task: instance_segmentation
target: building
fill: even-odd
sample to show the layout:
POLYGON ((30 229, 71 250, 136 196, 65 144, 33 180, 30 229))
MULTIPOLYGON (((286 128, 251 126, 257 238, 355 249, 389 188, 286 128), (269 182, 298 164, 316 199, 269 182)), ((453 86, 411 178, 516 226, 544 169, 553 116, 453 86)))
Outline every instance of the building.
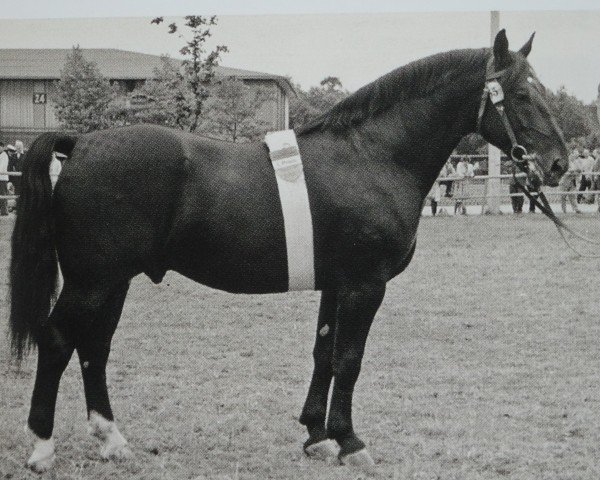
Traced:
MULTIPOLYGON (((53 103, 53 91, 70 49, 0 49, 0 139, 12 143, 16 139, 24 140, 27 146, 39 133, 60 129, 60 125, 55 117, 53 103)), ((140 83, 153 77, 155 68, 160 67, 161 56, 114 49, 84 49, 83 53, 86 59, 96 63, 101 73, 112 82, 119 82, 130 92, 140 83)), ((281 76, 226 67, 216 67, 216 77, 236 76, 251 86, 261 87, 273 92, 271 99, 264 103, 257 116, 275 130, 288 128, 289 96, 295 93, 288 79, 281 76)))

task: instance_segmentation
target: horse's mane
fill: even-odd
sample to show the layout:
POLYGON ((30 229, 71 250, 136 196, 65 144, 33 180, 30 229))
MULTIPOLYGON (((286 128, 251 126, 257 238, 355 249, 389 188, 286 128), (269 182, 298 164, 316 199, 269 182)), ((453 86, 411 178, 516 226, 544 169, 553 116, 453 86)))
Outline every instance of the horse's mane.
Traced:
POLYGON ((299 135, 317 131, 329 130, 337 133, 345 131, 350 127, 357 125, 384 112, 397 103, 404 100, 426 96, 445 85, 458 80, 455 73, 459 72, 463 74, 474 73, 478 70, 482 73, 481 67, 484 63, 489 53, 489 49, 464 49, 450 51, 433 55, 410 63, 394 70, 358 90, 353 94, 338 103, 329 111, 305 125, 296 130, 299 135))

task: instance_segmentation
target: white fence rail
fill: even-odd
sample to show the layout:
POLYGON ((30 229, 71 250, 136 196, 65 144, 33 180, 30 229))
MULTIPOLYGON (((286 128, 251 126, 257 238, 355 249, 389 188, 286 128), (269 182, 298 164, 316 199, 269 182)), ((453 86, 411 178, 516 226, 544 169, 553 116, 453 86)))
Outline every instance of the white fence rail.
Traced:
MULTIPOLYGON (((477 175, 470 177, 462 177, 457 175, 453 175, 437 179, 435 184, 452 182, 453 186, 453 191, 451 197, 447 196, 441 196, 439 206, 447 206, 458 201, 472 205, 481 205, 483 212, 487 205, 487 199, 492 198, 506 198, 508 202, 511 197, 525 197, 524 193, 510 193, 508 190, 508 183, 513 176, 512 174, 504 174, 495 176, 485 175, 477 175), (491 179, 500 179, 504 192, 498 195, 493 195, 488 192, 488 181, 491 179)), ((600 196, 600 190, 590 190, 580 191, 576 188, 572 190, 565 191, 555 188, 544 187, 544 192, 548 197, 557 196, 588 195, 595 195, 600 196)), ((22 175, 21 172, 4 172, 0 171, 0 175, 5 175, 17 177, 22 175)), ((15 195, 0 195, 0 200, 14 200, 19 197, 15 195)), ((584 172, 581 174, 590 177, 595 177, 600 176, 600 172, 584 172)), ((484 155, 466 155, 463 157, 476 158, 488 158, 484 155)), ((516 176, 523 179, 526 175, 524 173, 518 173, 516 176)), ((59 175, 51 175, 54 178, 59 175)))

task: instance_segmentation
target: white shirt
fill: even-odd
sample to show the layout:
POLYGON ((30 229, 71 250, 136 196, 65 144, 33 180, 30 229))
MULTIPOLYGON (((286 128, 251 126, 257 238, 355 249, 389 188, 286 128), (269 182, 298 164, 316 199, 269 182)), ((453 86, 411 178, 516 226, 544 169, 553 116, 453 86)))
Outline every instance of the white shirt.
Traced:
MULTIPOLYGON (((9 157, 5 150, 0 153, 0 172, 7 172, 8 170, 9 157)), ((6 174, 0 174, 0 181, 9 181, 9 176, 6 174)))
POLYGON ((591 156, 586 156, 588 157, 583 157, 579 159, 582 172, 587 173, 593 171, 595 162, 594 158, 591 156))
POLYGON ((468 171, 467 162, 460 161, 457 165, 456 170, 456 174, 462 177, 466 176, 468 175, 468 171))

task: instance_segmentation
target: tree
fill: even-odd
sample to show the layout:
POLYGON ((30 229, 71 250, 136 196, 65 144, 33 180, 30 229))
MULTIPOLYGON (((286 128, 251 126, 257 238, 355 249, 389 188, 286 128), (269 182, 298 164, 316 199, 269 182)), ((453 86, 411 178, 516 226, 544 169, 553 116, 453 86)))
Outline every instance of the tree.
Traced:
MULTIPOLYGON (((211 35, 209 28, 217 24, 216 16, 209 17, 197 16, 186 16, 184 25, 189 31, 191 36, 186 38, 184 34, 178 34, 185 44, 179 51, 183 58, 181 71, 177 73, 181 82, 178 86, 185 85, 185 89, 179 88, 173 92, 175 105, 179 110, 178 115, 179 119, 176 123, 179 128, 186 129, 192 132, 198 128, 203 111, 204 104, 210 94, 209 88, 214 78, 214 69, 218 64, 221 54, 228 51, 227 47, 222 45, 218 46, 207 55, 206 48, 206 42, 211 35)), ((175 34, 180 30, 176 23, 170 23, 168 34, 175 34)), ((150 22, 157 25, 163 22, 163 17, 157 17, 150 22)))
POLYGON ((328 76, 321 81, 319 87, 311 87, 308 91, 304 91, 299 85, 295 86, 297 93, 297 97, 290 99, 290 124, 294 127, 299 127, 307 123, 311 120, 328 111, 336 104, 348 96, 349 92, 343 88, 342 83, 338 77, 328 76))
POLYGON ((176 128, 189 129, 189 121, 191 113, 192 95, 187 89, 180 71, 180 63, 167 56, 162 56, 160 66, 154 69, 154 77, 132 91, 128 96, 130 108, 130 123, 149 123, 163 125, 176 128))
POLYGON ((243 81, 234 77, 228 77, 216 83, 212 90, 210 99, 207 104, 205 121, 202 125, 202 129, 234 142, 241 140, 254 140, 264 134, 269 124, 256 118, 256 114, 264 102, 269 98, 269 94, 263 89, 255 90, 246 85, 243 81))
POLYGON ((462 138, 456 148, 454 153, 459 155, 476 154, 487 154, 487 144, 485 140, 477 133, 471 133, 462 138))
POLYGON ((55 102, 55 109, 57 118, 66 129, 83 133, 105 128, 108 124, 105 114, 114 94, 109 81, 103 77, 95 63, 85 59, 82 50, 76 45, 67 57, 65 64, 61 72, 61 77, 57 85, 57 92, 55 102))
POLYGON ((548 92, 548 98, 553 115, 554 114, 567 142, 579 146, 588 146, 589 139, 593 138, 598 133, 598 125, 591 109, 573 95, 568 94, 565 87, 561 86, 556 93, 548 92))

